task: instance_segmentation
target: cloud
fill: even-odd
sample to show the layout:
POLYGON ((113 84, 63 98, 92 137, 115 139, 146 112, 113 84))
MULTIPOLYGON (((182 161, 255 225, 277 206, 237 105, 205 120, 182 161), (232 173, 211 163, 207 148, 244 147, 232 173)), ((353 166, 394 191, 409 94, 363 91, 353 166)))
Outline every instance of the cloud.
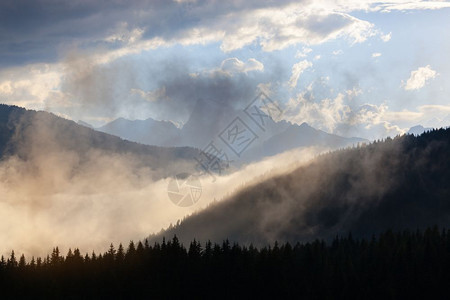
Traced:
POLYGON ((404 87, 405 90, 417 90, 423 88, 430 79, 434 79, 436 77, 437 73, 437 72, 431 69, 430 65, 428 65, 424 67, 420 67, 416 70, 412 71, 411 72, 410 78, 406 81, 406 84, 402 83, 404 87))
POLYGON ((362 137, 372 140, 405 133, 410 127, 420 124, 430 124, 426 126, 437 127, 450 126, 450 106, 446 105, 439 105, 431 104, 418 106, 415 110, 408 110, 396 111, 390 110, 386 102, 379 105, 367 103, 359 104, 354 99, 363 93, 360 89, 347 90, 346 94, 339 94, 334 98, 326 98, 318 100, 314 99, 314 86, 312 83, 308 88, 289 100, 285 109, 284 114, 285 118, 290 121, 299 124, 305 122, 316 128, 321 129, 327 132, 349 137, 355 136, 362 137))
POLYGON ((110 35, 105 38, 105 41, 111 43, 117 43, 117 42, 130 45, 140 40, 144 32, 144 28, 140 28, 128 29, 128 25, 127 22, 122 22, 118 24, 116 32, 110 35))
POLYGON ((233 36, 230 43, 225 36, 222 48, 226 51, 237 49, 258 39, 260 44, 265 51, 270 51, 282 49, 295 44, 302 43, 311 45, 320 44, 332 39, 340 37, 346 38, 352 43, 360 43, 366 40, 370 36, 374 35, 373 26, 371 23, 355 18, 347 14, 327 11, 323 12, 310 11, 303 5, 291 5, 276 11, 266 9, 255 12, 250 16, 250 20, 245 18, 239 28, 243 28, 247 35, 246 44, 238 31, 229 33, 233 36), (258 21, 256 20, 264 20, 264 22, 258 21), (258 24, 255 28, 254 24, 258 24))
POLYGON ((352 100, 363 93, 363 92, 360 88, 354 87, 355 88, 346 91, 346 93, 350 100, 352 100))
POLYGON ((429 105, 425 105, 419 106, 419 110, 422 112, 441 112, 450 113, 450 106, 448 105, 439 105, 427 104, 429 105))
POLYGON ((264 69, 264 65, 260 62, 253 58, 248 59, 246 64, 237 58, 229 58, 222 61, 221 66, 221 70, 230 73, 238 73, 236 72, 246 73, 252 71, 263 71, 264 69))
POLYGON ((157 89, 153 91, 150 91, 146 92, 142 90, 138 89, 131 89, 131 93, 137 95, 146 100, 150 102, 154 102, 160 100, 169 100, 171 99, 167 97, 165 88, 164 86, 162 87, 157 89))
POLYGON ((300 75, 307 69, 311 67, 312 67, 312 63, 306 60, 303 60, 293 65, 292 70, 292 74, 289 80, 288 85, 292 88, 293 88, 297 85, 300 75))
POLYGON ((7 29, 0 32, 0 65, 7 66, 36 62, 55 62, 69 49, 75 47, 100 51, 104 53, 113 52, 115 57, 153 48, 177 44, 188 45, 220 42, 222 51, 229 52, 257 42, 266 52, 285 48, 291 45, 301 43, 314 45, 342 37, 348 39, 350 43, 360 43, 376 33, 371 23, 354 17, 340 10, 338 6, 332 5, 329 9, 325 6, 319 9, 313 4, 306 1, 251 1, 221 2, 205 0, 201 1, 151 1, 137 0, 124 3, 120 1, 105 4, 104 0, 84 1, 63 1, 57 4, 43 0, 39 0, 25 5, 19 1, 2 1, 0 8, 1 27, 7 29), (33 13, 31 19, 28 12, 33 13))
POLYGON ((49 64, 35 64, 11 69, 0 70, 0 96, 4 104, 13 104, 34 109, 45 109, 45 101, 52 101, 59 106, 64 106, 71 105, 63 100, 59 88, 62 80, 61 75, 61 71, 59 67, 49 64))
POLYGON ((437 128, 450 126, 450 105, 444 105, 428 104, 426 105, 421 105, 417 107, 413 110, 391 111, 386 111, 384 118, 387 122, 393 123, 404 124, 405 127, 411 127, 420 124, 428 127, 432 127, 437 128))
POLYGON ((0 94, 3 95, 8 95, 12 94, 13 89, 12 84, 13 83, 9 80, 7 80, 0 83, 0 94))
POLYGON ((295 58, 302 58, 307 57, 308 54, 313 51, 311 48, 307 47, 303 47, 301 51, 299 49, 296 53, 295 58))
POLYGON ((299 94, 295 97, 289 100, 285 114, 289 120, 299 124, 305 122, 316 128, 322 129, 328 132, 334 132, 338 123, 346 122, 344 121, 349 118, 347 116, 352 109, 344 104, 344 95, 340 94, 334 99, 324 99, 318 102, 313 101, 311 93, 312 91, 312 86, 309 86, 307 90, 299 94))
POLYGON ((97 61, 97 57, 81 51, 73 51, 59 64, 36 64, 0 70, 0 95, 4 103, 17 105, 33 109, 46 110, 67 116, 76 121, 85 120, 96 126, 103 125, 104 121, 122 117, 132 119, 146 119, 150 117, 160 120, 170 120, 182 125, 186 122, 197 100, 201 99, 210 99, 233 106, 239 106, 239 101, 254 98, 258 85, 279 80, 283 67, 279 66, 271 72, 264 72, 264 65, 254 57, 242 61, 235 56, 216 63, 216 67, 200 69, 192 65, 201 65, 203 57, 178 56, 171 53, 156 58, 150 57, 143 62, 132 57, 125 57, 105 63, 97 61))
POLYGON ((379 35, 382 40, 388 41, 391 35, 379 32, 372 23, 352 16, 352 12, 362 11, 377 12, 389 12, 395 10, 439 9, 449 7, 450 3, 435 1, 406 1, 400 0, 387 2, 346 0, 342 1, 300 1, 286 0, 274 2, 269 0, 259 1, 216 1, 212 0, 190 1, 149 1, 143 0, 106 2, 102 0, 85 1, 79 0, 54 2, 45 0, 39 0, 31 2, 5 0, 0 3, 0 27, 5 29, 0 32, 0 65, 5 66, 21 65, 26 63, 55 62, 71 47, 101 51, 105 53, 114 52, 115 57, 144 50, 177 44, 186 45, 220 42, 222 51, 229 52, 254 43, 259 44, 265 52, 282 49, 295 44, 316 45, 338 38, 347 39, 351 44, 363 42, 372 36, 379 35))
POLYGON ((404 133, 407 130, 398 126, 389 120, 387 116, 389 112, 388 106, 384 103, 378 105, 367 103, 359 104, 355 102, 355 98, 362 94, 362 90, 356 87, 343 93, 338 93, 334 98, 328 97, 316 100, 315 93, 319 94, 320 88, 316 82, 309 85, 304 91, 289 99, 284 112, 285 119, 298 124, 305 122, 314 127, 328 132, 347 137, 352 137, 356 136, 371 139, 383 138, 389 135, 393 136, 404 133))
POLYGON ((380 38, 381 38, 383 42, 387 42, 391 40, 392 34, 390 31, 388 34, 381 35, 380 38))
POLYGON ((380 10, 383 12, 399 11, 416 10, 434 10, 446 8, 450 8, 450 3, 443 1, 398 1, 401 3, 380 3, 375 6, 374 10, 380 10))
MULTIPOLYGON (((295 87, 302 73, 309 68, 313 58, 299 62, 292 67, 290 75, 277 60, 278 53, 268 54, 275 59, 263 63, 254 58, 241 60, 233 54, 220 65, 221 57, 214 66, 208 65, 209 70, 221 70, 222 74, 205 73, 191 66, 204 63, 187 58, 167 57, 160 59, 148 59, 151 55, 131 56, 144 50, 168 47, 176 45, 202 45, 215 42, 223 51, 230 52, 249 45, 261 47, 263 51, 275 51, 300 43, 303 48, 295 54, 300 60, 309 55, 316 44, 320 44, 335 39, 341 39, 351 44, 360 43, 374 36, 387 42, 391 37, 392 33, 384 34, 371 23, 351 14, 356 11, 381 11, 376 1, 278 1, 252 1, 212 2, 208 0, 190 1, 132 1, 128 3, 115 2, 107 6, 101 0, 62 2, 61 6, 43 5, 39 0, 27 7, 37 16, 27 23, 24 15, 12 14, 17 1, 2 1, 0 12, 5 29, 11 27, 10 36, 0 40, 0 60, 15 62, 9 55, 22 55, 22 46, 27 45, 26 58, 32 51, 57 52, 55 59, 61 62, 50 64, 35 64, 18 68, 13 72, 9 70, 0 72, 0 92, 5 102, 40 109, 47 109, 75 118, 104 120, 120 116, 128 118, 146 118, 150 116, 170 120, 179 123, 185 121, 199 96, 222 99, 229 97, 234 105, 241 94, 251 98, 258 85, 263 86, 272 81, 272 88, 276 89, 286 81, 290 87, 295 87), (14 51, 4 46, 7 40, 20 50, 14 51), (46 47, 33 47, 44 40, 46 47), (135 62, 145 56, 145 62, 135 62), (11 54, 1 56, 3 50, 11 54), (41 71, 35 73, 30 71, 36 68, 41 71)), ((336 92, 344 93, 353 87, 353 83, 336 92)), ((393 1, 385 4, 400 5, 407 1, 393 1)), ((339 50, 333 52, 334 56, 343 53, 339 50)))

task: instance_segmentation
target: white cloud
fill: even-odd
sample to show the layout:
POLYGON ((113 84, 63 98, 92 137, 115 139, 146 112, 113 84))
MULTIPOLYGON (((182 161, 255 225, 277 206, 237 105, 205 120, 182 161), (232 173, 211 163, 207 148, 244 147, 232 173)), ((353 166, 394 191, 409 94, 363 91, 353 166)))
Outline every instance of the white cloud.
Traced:
POLYGON ((12 94, 13 88, 12 89, 12 84, 10 80, 6 80, 6 81, 0 83, 0 94, 7 95, 8 95, 12 94))
POLYGON ((446 8, 450 8, 450 2, 440 1, 397 1, 400 3, 382 3, 375 6, 374 10, 380 10, 383 12, 390 12, 396 10, 404 11, 409 10, 434 10, 446 8))
MULTIPOLYGON (((352 44, 361 43, 373 36, 379 36, 385 43, 391 39, 392 33, 384 34, 375 28, 374 24, 350 15, 351 12, 364 10, 369 11, 381 11, 385 12, 400 9, 436 9, 450 6, 450 3, 442 2, 413 2, 402 0, 395 0, 387 2, 373 1, 358 1, 354 0, 330 1, 323 1, 282 3, 274 6, 258 5, 256 9, 235 10, 225 14, 219 13, 212 18, 200 23, 193 27, 180 30, 174 38, 168 39, 162 36, 156 37, 165 43, 198 44, 213 42, 221 42, 221 49, 225 52, 229 52, 257 42, 266 51, 280 50, 295 44, 315 45, 339 38, 347 39, 352 44)), ((311 51, 306 46, 303 51, 297 52, 297 58, 304 57, 311 51)))
MULTIPOLYGON (((162 47, 168 47, 178 44, 186 46, 219 42, 224 52, 229 52, 253 43, 258 43, 264 51, 270 51, 279 50, 295 44, 316 45, 335 39, 341 38, 346 39, 352 44, 365 42, 369 37, 379 35, 385 42, 390 38, 390 34, 384 35, 376 29, 372 23, 355 17, 348 13, 359 10, 368 10, 377 2, 371 1, 329 1, 293 3, 285 2, 255 5, 256 9, 234 9, 222 11, 212 10, 213 4, 206 8, 197 7, 196 2, 188 1, 193 3, 192 12, 203 12, 207 17, 203 18, 189 26, 174 26, 169 30, 158 33, 148 34, 152 27, 144 20, 138 22, 141 26, 130 25, 134 20, 119 20, 114 30, 109 30, 105 33, 103 38, 96 38, 93 44, 100 42, 106 42, 110 45, 105 48, 99 47, 88 47, 90 39, 86 39, 87 45, 75 43, 84 49, 89 49, 93 57, 92 61, 100 63, 107 63, 113 60, 124 56, 162 47)), ((154 16, 154 12, 142 11, 139 15, 131 14, 138 19, 152 14, 153 20, 157 20, 158 15, 154 16)), ((305 57, 312 49, 305 47, 303 52, 297 52, 298 58, 305 57)))
POLYGON ((294 123, 300 124, 306 122, 316 128, 332 133, 349 137, 356 136, 371 139, 376 139, 385 137, 389 135, 394 136, 406 132, 408 128, 402 128, 389 119, 389 110, 387 104, 383 103, 379 105, 371 104, 367 103, 359 105, 352 100, 363 92, 355 86, 352 90, 347 90, 345 94, 341 93, 337 94, 334 98, 328 97, 317 101, 314 97, 314 91, 315 87, 311 84, 294 98, 290 98, 285 110, 284 115, 285 119, 294 123))
POLYGON ((292 70, 292 74, 290 78, 288 83, 291 88, 293 88, 297 85, 300 75, 307 69, 311 67, 312 67, 312 63, 306 60, 303 60, 293 65, 292 70))
POLYGON ((235 58, 230 58, 226 59, 221 63, 221 67, 220 67, 222 71, 230 73, 246 73, 252 71, 263 71, 264 69, 264 65, 260 62, 257 60, 253 58, 248 59, 246 63, 245 63, 237 58, 233 57, 235 58))
POLYGON ((142 28, 137 27, 133 29, 128 29, 129 26, 128 26, 127 22, 120 22, 116 29, 114 33, 110 35, 105 38, 105 41, 113 43, 118 42, 128 44, 132 44, 140 40, 144 32, 144 29, 142 28))
POLYGON ((381 38, 383 42, 387 42, 391 40, 392 34, 390 31, 388 34, 382 35, 379 37, 381 38))
POLYGON ((160 100, 169 100, 168 96, 166 94, 166 90, 165 86, 160 87, 162 88, 154 89, 156 90, 146 92, 142 90, 138 89, 131 89, 130 92, 137 95, 146 100, 150 102, 152 102, 160 100))
POLYGON ((348 97, 350 100, 362 94, 362 90, 360 88, 354 87, 353 89, 349 90, 346 91, 346 93, 348 97))
POLYGON ((450 106, 448 105, 442 105, 429 104, 425 105, 419 106, 419 111, 426 113, 433 112, 450 113, 450 106))
POLYGON ((209 38, 208 42, 215 41, 222 41, 221 48, 225 53, 241 48, 254 42, 258 42, 264 51, 270 51, 279 50, 295 44, 317 45, 333 39, 346 38, 351 44, 364 42, 369 37, 378 34, 372 23, 354 17, 348 14, 333 10, 315 9, 313 5, 305 3, 296 3, 275 8, 271 7, 235 12, 221 16, 217 16, 211 23, 203 24, 185 32, 182 36, 191 41, 199 40, 206 41, 205 37, 209 38))
POLYGON ((307 90, 302 92, 295 98, 291 98, 288 103, 285 113, 286 117, 288 117, 290 122, 301 123, 306 122, 312 126, 330 132, 334 131, 338 123, 341 123, 345 119, 347 114, 351 111, 349 107, 344 104, 344 95, 340 94, 334 99, 324 99, 319 102, 313 101, 309 96, 312 90, 312 86, 309 86, 307 90))
MULTIPOLYGON (((372 23, 352 16, 353 12, 368 12, 373 13, 425 9, 439 9, 450 7, 450 2, 438 1, 396 0, 386 1, 364 0, 338 0, 301 1, 285 0, 280 1, 258 0, 241 1, 189 0, 161 1, 131 1, 126 7, 112 3, 106 12, 102 1, 80 1, 80 14, 73 14, 70 7, 54 7, 60 14, 60 22, 37 22, 35 27, 13 26, 17 32, 13 38, 28 51, 17 51, 18 58, 24 58, 31 53, 46 59, 58 59, 56 51, 43 51, 58 48, 64 49, 74 44, 83 49, 94 49, 103 48, 103 52, 113 52, 115 57, 150 49, 176 44, 186 45, 210 43, 214 42, 221 43, 221 49, 226 53, 256 42, 266 51, 280 50, 295 44, 315 45, 339 38, 347 39, 351 44, 364 42, 369 37, 377 35, 384 41, 388 41, 392 35, 383 33, 376 29, 372 23)), ((20 4, 11 3, 1 8, 14 11, 20 9, 20 4)), ((49 17, 38 11, 35 16, 36 20, 45 20, 49 17)), ((53 8, 54 4, 44 0, 37 3, 53 8)), ((16 22, 20 25, 23 20, 18 18, 16 22)))
POLYGON ((450 105, 444 105, 429 104, 425 105, 417 106, 416 110, 388 111, 385 115, 385 119, 390 122, 395 122, 399 124, 404 124, 409 127, 420 124, 429 127, 443 127, 450 126, 450 105))
POLYGON ((46 101, 54 101, 60 105, 65 106, 70 105, 62 99, 59 90, 62 75, 60 66, 45 64, 36 64, 7 69, 0 72, 0 94, 2 97, 2 103, 11 104, 22 106, 33 109, 46 109, 46 101))
POLYGON ((420 67, 416 70, 412 71, 410 77, 407 81, 405 85, 403 82, 404 88, 406 90, 416 90, 420 89, 425 86, 426 83, 431 79, 435 78, 437 74, 437 72, 431 69, 430 65, 428 65, 424 67, 420 67))
POLYGON ((307 47, 303 47, 301 51, 299 49, 296 53, 295 58, 303 58, 307 56, 311 51, 312 53, 312 49, 307 47))

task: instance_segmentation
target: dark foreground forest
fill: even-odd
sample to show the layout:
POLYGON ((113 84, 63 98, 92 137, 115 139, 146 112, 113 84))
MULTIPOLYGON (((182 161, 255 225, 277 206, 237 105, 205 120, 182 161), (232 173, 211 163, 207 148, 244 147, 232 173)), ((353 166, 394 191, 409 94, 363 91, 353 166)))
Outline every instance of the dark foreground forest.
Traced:
POLYGON ((288 243, 281 245, 276 244, 261 248, 231 244, 227 240, 220 244, 191 242, 188 247, 183 246, 175 236, 169 241, 151 245, 147 242, 130 243, 125 250, 121 245, 116 250, 112 244, 107 253, 82 256, 78 249, 70 250, 66 256, 62 256, 57 247, 46 259, 36 258, 27 262, 23 256, 17 259, 14 253, 7 259, 2 259, 0 266, 0 286, 2 290, 2 298, 59 298, 64 299, 171 298, 276 298, 319 299, 392 299, 425 297, 429 299, 449 298, 450 284, 450 231, 434 228, 423 231, 386 232, 370 239, 353 239, 350 233, 347 237, 336 237, 330 244, 319 240, 309 243, 292 245, 288 243))

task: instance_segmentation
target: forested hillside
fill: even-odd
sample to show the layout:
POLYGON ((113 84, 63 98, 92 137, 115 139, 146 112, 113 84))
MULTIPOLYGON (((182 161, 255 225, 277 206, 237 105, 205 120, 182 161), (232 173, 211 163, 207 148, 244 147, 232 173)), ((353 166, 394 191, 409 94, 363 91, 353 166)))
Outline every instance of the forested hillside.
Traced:
POLYGON ((398 230, 424 228, 436 224, 447 227, 450 223, 450 129, 440 129, 425 133, 420 136, 406 135, 375 142, 369 145, 345 149, 322 155, 291 173, 277 176, 241 190, 234 196, 182 221, 179 225, 162 232, 159 236, 152 236, 151 239, 160 241, 162 235, 171 236, 175 233, 184 243, 194 239, 221 241, 228 238, 233 241, 263 245, 276 241, 308 241, 317 238, 331 239, 337 234, 342 234, 350 231, 359 237, 366 237, 390 229, 398 230))

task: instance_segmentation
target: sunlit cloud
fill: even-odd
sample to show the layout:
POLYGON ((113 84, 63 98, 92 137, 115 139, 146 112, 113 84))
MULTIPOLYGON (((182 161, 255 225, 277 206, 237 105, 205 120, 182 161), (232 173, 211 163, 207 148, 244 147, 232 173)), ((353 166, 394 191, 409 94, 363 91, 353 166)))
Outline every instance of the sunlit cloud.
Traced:
POLYGON ((419 67, 417 70, 411 71, 411 74, 409 78, 404 85, 404 89, 407 90, 417 90, 423 88, 429 80, 433 79, 437 76, 437 72, 431 69, 430 65, 428 65, 424 67, 419 67))
POLYGON ((313 64, 310 61, 304 60, 301 61, 293 65, 292 70, 292 74, 290 78, 288 83, 291 88, 294 88, 297 84, 301 74, 307 69, 311 67, 312 67, 313 64))
POLYGON ((253 58, 247 59, 249 60, 245 63, 237 58, 229 58, 221 62, 221 70, 232 73, 239 72, 248 73, 246 72, 255 71, 263 71, 264 69, 264 65, 260 62, 253 58))

